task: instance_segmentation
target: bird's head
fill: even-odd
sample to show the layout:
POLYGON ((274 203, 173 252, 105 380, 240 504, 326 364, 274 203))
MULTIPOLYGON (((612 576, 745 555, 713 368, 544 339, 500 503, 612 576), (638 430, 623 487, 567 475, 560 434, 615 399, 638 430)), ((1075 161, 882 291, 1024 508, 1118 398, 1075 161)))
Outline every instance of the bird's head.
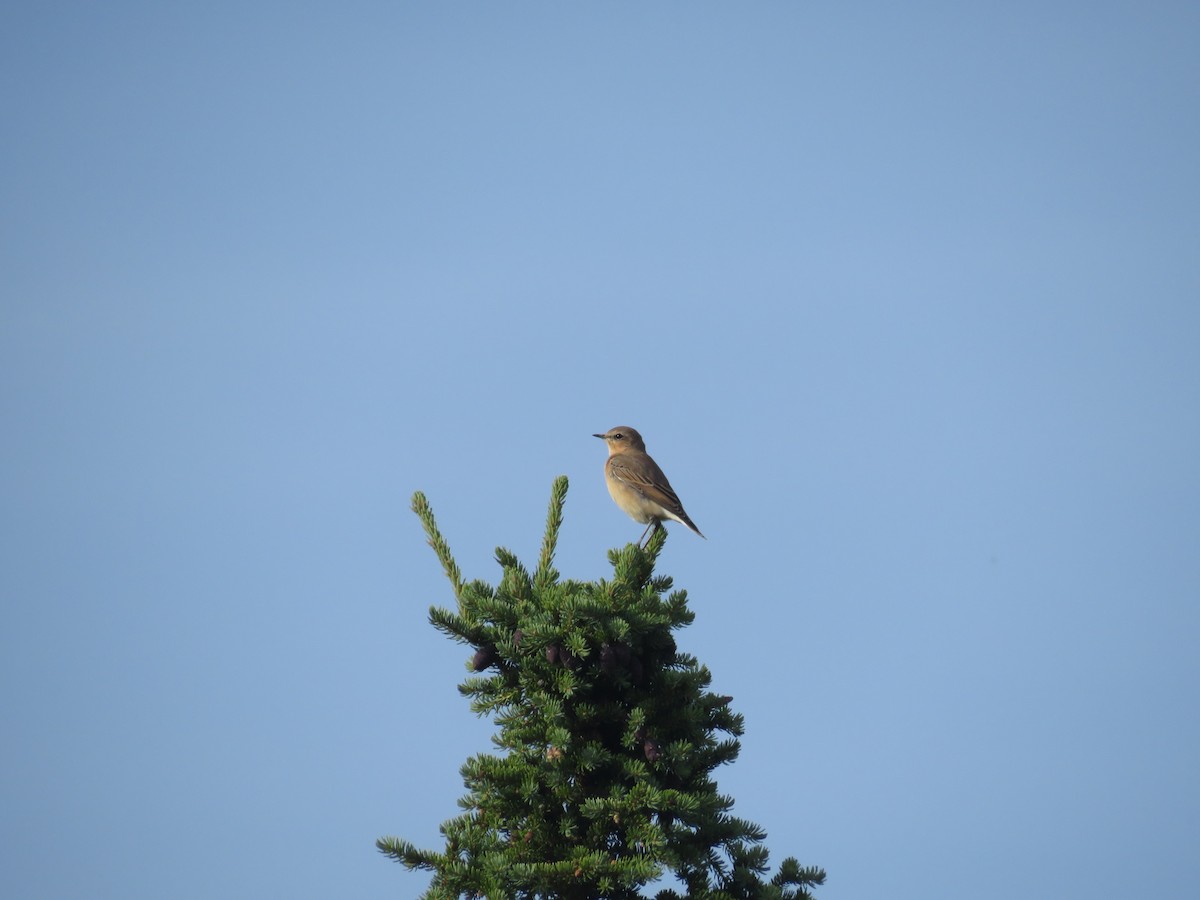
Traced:
POLYGON ((634 428, 627 426, 617 426, 601 434, 596 434, 592 436, 605 440, 608 446, 610 455, 631 450, 645 452, 645 444, 639 432, 634 428))

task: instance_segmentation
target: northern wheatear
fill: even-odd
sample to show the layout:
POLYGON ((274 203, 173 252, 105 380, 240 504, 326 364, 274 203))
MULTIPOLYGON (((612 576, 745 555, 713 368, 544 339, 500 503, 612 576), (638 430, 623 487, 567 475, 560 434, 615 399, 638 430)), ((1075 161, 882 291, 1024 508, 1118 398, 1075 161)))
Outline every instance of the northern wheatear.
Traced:
POLYGON ((646 452, 644 442, 638 431, 628 426, 617 426, 602 434, 593 435, 606 441, 610 453, 605 465, 605 478, 610 495, 619 508, 639 523, 649 523, 639 542, 639 546, 655 526, 661 527, 661 521, 668 519, 681 523, 700 536, 705 537, 688 516, 663 471, 646 452))

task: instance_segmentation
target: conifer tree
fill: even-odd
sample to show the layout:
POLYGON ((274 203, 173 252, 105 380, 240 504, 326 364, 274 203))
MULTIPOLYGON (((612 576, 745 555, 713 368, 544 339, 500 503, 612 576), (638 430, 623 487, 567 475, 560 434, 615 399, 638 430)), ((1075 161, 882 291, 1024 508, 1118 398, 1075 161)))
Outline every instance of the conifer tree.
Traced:
POLYGON ((457 610, 430 607, 430 623, 450 637, 474 649, 468 665, 473 672, 459 687, 477 714, 493 716, 499 732, 492 738, 501 753, 471 756, 461 770, 468 793, 458 802, 464 813, 442 824, 444 850, 423 850, 392 836, 377 841, 379 850, 410 868, 433 872, 426 900, 470 898, 537 900, 646 900, 644 890, 672 874, 683 888, 659 888, 656 900, 710 900, 812 898, 809 889, 824 882, 825 872, 788 858, 768 881, 764 830, 731 814, 732 799, 719 793, 712 772, 737 757, 744 719, 730 709, 731 698, 710 692, 710 671, 678 648, 672 633, 694 621, 684 592, 652 570, 667 538, 659 528, 643 550, 633 544, 609 552, 614 577, 593 583, 561 579, 553 564, 568 482, 563 476, 554 482, 546 530, 536 568, 532 573, 508 550, 495 551, 503 573, 498 585, 464 580, 423 494, 415 493, 412 504, 455 591, 457 610))

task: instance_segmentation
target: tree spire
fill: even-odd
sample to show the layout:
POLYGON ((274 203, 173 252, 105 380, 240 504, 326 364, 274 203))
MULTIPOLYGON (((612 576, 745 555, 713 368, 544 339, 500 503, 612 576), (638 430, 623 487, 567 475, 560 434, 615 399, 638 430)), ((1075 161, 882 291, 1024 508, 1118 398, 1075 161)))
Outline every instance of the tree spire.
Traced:
POLYGON ((744 720, 730 709, 731 698, 710 692, 712 674, 692 656, 679 651, 673 633, 694 621, 685 593, 653 570, 666 541, 666 529, 658 530, 642 549, 633 544, 608 552, 614 577, 594 582, 563 581, 553 565, 568 484, 562 475, 553 484, 545 534, 533 576, 507 549, 495 551, 502 575, 496 587, 481 581, 464 582, 423 494, 414 494, 413 506, 454 589, 458 611, 431 606, 429 620, 440 632, 472 648, 468 676, 459 687, 476 713, 491 715, 499 730, 493 739, 500 753, 472 755, 460 769, 468 792, 458 803, 466 812, 442 824, 444 850, 422 850, 399 838, 380 839, 379 850, 408 867, 433 873, 426 900, 485 897, 554 900, 646 900, 651 885, 672 874, 687 893, 665 886, 652 895, 659 900, 810 899, 809 889, 824 882, 825 873, 787 858, 770 880, 764 830, 732 814, 733 799, 718 793, 713 771, 737 758, 744 720))

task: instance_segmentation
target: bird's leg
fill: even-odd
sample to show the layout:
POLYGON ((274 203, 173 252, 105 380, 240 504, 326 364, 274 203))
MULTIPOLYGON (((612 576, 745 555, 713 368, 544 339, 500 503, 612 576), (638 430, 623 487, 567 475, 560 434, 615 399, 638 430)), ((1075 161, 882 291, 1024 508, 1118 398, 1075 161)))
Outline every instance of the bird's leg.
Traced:
POLYGON ((647 536, 651 534, 652 530, 656 530, 664 527, 660 519, 654 518, 647 527, 639 541, 638 545, 640 549, 644 547, 644 542, 648 542, 647 536))
POLYGON ((640 550, 643 546, 643 542, 645 542, 649 533, 659 524, 657 519, 651 519, 651 520, 640 539, 639 538, 638 546, 640 550))

